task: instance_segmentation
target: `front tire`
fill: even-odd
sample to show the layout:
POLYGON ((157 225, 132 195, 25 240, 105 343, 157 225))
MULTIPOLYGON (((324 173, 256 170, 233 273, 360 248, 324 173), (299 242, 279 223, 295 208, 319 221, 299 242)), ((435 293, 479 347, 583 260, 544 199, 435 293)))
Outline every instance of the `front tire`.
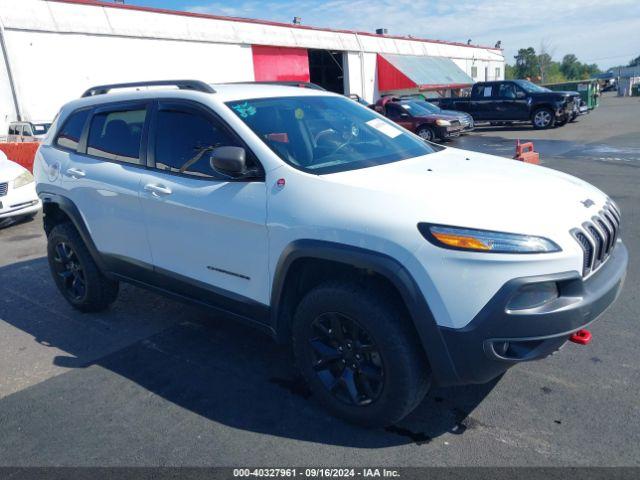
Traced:
POLYGON ((429 366, 403 309, 393 302, 385 290, 349 282, 329 282, 316 287, 305 296, 297 308, 293 325, 293 348, 297 365, 319 402, 333 414, 349 422, 367 426, 385 426, 398 422, 413 410, 422 400, 429 389, 431 377, 429 366))
POLYGON ((116 300, 119 287, 118 282, 106 278, 98 268, 79 234, 71 223, 63 223, 55 226, 48 236, 48 242, 47 249, 49 266, 56 285, 67 301, 75 308, 83 312, 97 312, 105 309, 116 300))
POLYGON ((540 108, 535 110, 532 116, 532 122, 535 129, 547 129, 553 127, 555 122, 555 118, 554 113, 551 109, 547 108, 540 108))
POLYGON ((435 134, 434 130, 430 127, 426 126, 422 126, 424 127, 420 127, 417 131, 416 134, 425 140, 430 141, 428 142, 433 142, 435 138, 435 134))

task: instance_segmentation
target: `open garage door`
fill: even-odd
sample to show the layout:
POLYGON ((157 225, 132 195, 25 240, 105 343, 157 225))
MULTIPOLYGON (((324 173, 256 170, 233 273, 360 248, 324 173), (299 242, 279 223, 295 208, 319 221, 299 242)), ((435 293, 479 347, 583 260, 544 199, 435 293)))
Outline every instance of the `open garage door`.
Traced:
POLYGON ((252 48, 253 53, 254 73, 256 81, 295 81, 306 82, 310 81, 308 53, 306 49, 298 48, 277 47, 253 45, 252 48))
POLYGON ((329 91, 341 94, 345 93, 344 79, 343 58, 344 53, 340 51, 336 51, 309 49, 308 52, 309 61, 310 79, 311 82, 321 86, 329 91))

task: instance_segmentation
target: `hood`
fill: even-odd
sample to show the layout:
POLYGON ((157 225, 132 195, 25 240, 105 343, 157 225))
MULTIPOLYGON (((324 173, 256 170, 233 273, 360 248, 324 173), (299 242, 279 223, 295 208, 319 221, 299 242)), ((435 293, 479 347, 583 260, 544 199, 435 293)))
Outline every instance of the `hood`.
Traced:
POLYGON ((540 98, 544 98, 563 99, 569 97, 575 96, 579 96, 578 92, 556 91, 551 91, 547 92, 536 92, 529 94, 533 97, 540 98))
POLYGON ((441 113, 436 113, 428 115, 417 115, 413 117, 414 119, 427 121, 434 122, 439 119, 448 121, 457 120, 461 117, 458 112, 454 112, 451 114, 447 114, 443 112, 441 113))
POLYGON ((445 109, 441 110, 441 113, 445 115, 454 116, 458 118, 467 118, 471 117, 471 115, 467 113, 462 112, 453 110, 443 110, 445 109))
POLYGON ((25 168, 14 162, 8 159, 4 153, 0 152, 0 183, 11 181, 24 172, 27 171, 25 168))
POLYGON ((580 96, 580 93, 576 91, 556 91, 553 93, 563 94, 561 95, 568 96, 580 96))
POLYGON ((517 233, 549 236, 578 226, 599 211, 608 199, 604 193, 582 180, 551 169, 506 158, 449 148, 421 157, 374 167, 333 174, 324 177, 363 195, 362 201, 368 201, 371 206, 394 215, 412 216, 411 222, 427 222, 517 233), (595 204, 587 209, 582 202, 590 198, 595 204))

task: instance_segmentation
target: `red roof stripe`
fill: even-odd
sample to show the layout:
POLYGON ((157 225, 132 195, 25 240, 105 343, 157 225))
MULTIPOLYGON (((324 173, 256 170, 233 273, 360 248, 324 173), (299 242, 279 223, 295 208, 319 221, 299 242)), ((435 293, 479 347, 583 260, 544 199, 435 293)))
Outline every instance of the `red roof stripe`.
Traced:
POLYGON ((52 2, 85 5, 129 10, 182 16, 200 18, 222 20, 236 22, 259 24, 271 26, 341 33, 405 40, 415 41, 473 48, 481 48, 496 51, 503 51, 499 48, 477 45, 469 45, 465 43, 400 36, 386 35, 382 36, 374 33, 351 30, 332 29, 302 25, 297 25, 271 21, 237 17, 223 16, 183 11, 179 11, 159 8, 146 7, 95 0, 46 0, 52 2))

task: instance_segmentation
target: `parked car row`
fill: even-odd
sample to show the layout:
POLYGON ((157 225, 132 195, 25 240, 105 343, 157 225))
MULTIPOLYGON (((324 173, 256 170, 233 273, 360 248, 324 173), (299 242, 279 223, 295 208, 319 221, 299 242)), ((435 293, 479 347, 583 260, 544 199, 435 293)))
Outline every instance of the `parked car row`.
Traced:
MULTIPOLYGON (((371 108, 425 139, 431 141, 446 140, 474 130, 478 123, 497 124, 509 124, 519 122, 530 122, 535 129, 542 129, 561 126, 576 119, 580 115, 588 111, 588 106, 583 102, 580 93, 571 91, 554 91, 525 80, 510 80, 506 81, 478 82, 472 87, 470 96, 466 97, 427 99, 421 94, 397 96, 386 95, 381 98, 371 108)), ((360 103, 366 103, 360 97, 352 95, 349 97, 360 103)))
POLYGON ((564 125, 586 111, 586 106, 582 106, 581 96, 578 92, 560 91, 554 91, 525 80, 510 80, 506 81, 479 82, 473 85, 470 97, 448 98, 433 100, 439 107, 471 114, 476 122, 480 121, 497 122, 531 122, 534 128, 541 129, 564 125))

